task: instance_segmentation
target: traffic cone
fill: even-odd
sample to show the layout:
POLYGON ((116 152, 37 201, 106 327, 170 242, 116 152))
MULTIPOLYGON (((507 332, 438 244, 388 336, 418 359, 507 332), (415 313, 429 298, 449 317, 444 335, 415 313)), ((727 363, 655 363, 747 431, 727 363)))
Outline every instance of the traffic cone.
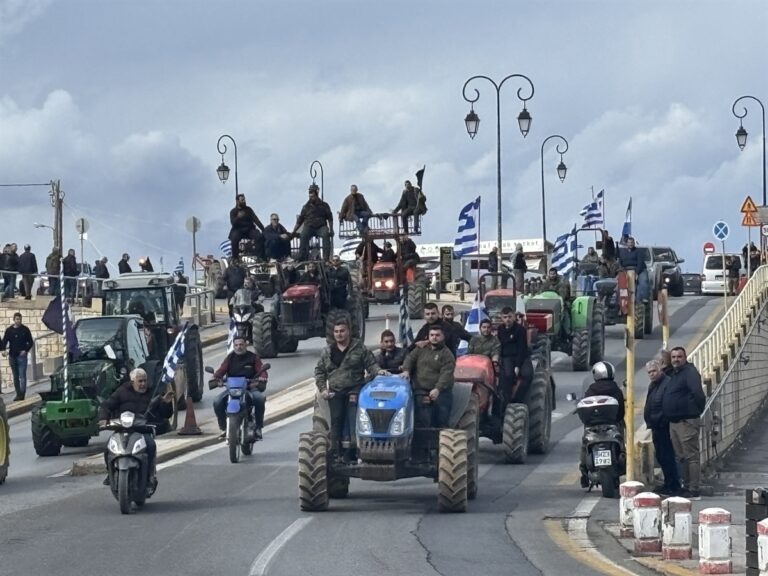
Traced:
POLYGON ((183 428, 176 433, 179 435, 185 436, 198 435, 202 435, 202 432, 197 423, 194 408, 194 403, 191 397, 187 396, 186 401, 186 409, 185 422, 183 428))

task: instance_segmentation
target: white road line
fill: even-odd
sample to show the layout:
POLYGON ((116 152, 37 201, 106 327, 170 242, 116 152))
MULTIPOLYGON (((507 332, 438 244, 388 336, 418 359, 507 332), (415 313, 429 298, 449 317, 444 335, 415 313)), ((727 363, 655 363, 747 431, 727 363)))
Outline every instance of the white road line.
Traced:
POLYGON ((259 555, 254 561, 250 569, 249 576, 263 576, 266 574, 270 564, 277 555, 283 546, 287 544, 289 540, 301 531, 312 519, 312 517, 303 517, 297 519, 278 535, 259 555))

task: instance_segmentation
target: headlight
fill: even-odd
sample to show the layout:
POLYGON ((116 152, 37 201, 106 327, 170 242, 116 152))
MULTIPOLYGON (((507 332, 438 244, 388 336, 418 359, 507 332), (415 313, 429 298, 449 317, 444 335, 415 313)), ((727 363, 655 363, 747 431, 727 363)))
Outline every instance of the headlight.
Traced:
POLYGON ((233 317, 236 323, 237 322, 243 322, 242 316, 239 314, 234 312, 233 317))
POLYGON ((382 282, 380 281, 376 281, 374 284, 375 288, 381 288, 382 286, 382 282))
POLYGON ((243 390, 239 388, 233 388, 235 389, 230 389, 229 393, 230 397, 235 398, 239 398, 242 396, 243 390))
POLYGON ((390 289, 394 288, 395 283, 394 282, 394 281, 390 279, 385 282, 385 286, 390 289))
POLYGON ((117 435, 114 435, 109 438, 108 445, 108 449, 111 453, 119 455, 124 453, 124 450, 119 441, 117 435))
POLYGON ((358 410, 357 427, 357 432, 362 435, 372 435, 372 427, 371 422, 366 410, 362 408, 358 410))
POLYGON ((137 454, 145 450, 147 446, 145 438, 143 436, 139 438, 139 439, 134 445, 132 450, 132 454, 137 454))
POLYGON ((135 417, 134 413, 127 411, 120 414, 120 423, 122 427, 126 428, 130 428, 133 426, 135 417))
POLYGON ((398 436, 403 434, 405 430, 406 414, 405 407, 401 407, 397 412, 392 420, 390 425, 389 432, 391 435, 398 436))
POLYGON ((667 275, 664 279, 665 284, 666 283, 670 283, 671 282, 671 278, 668 276, 667 275))

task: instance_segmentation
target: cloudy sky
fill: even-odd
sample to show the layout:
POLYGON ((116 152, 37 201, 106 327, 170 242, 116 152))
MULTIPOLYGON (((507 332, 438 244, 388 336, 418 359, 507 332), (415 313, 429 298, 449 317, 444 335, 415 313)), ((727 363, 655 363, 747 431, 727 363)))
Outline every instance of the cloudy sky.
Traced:
MULTIPOLYGON (((571 228, 593 189, 606 189, 607 228, 618 235, 629 197, 633 198, 633 232, 641 242, 673 245, 687 259, 686 270, 701 269, 701 245, 712 238, 712 224, 722 217, 734 230, 726 246, 739 249, 747 238, 737 210, 748 193, 760 204, 762 193, 760 108, 750 104, 745 126, 751 136, 743 153, 733 137, 738 124, 730 109, 736 97, 750 93, 768 102, 768 4, 765 0, 679 1, 584 1, 320 0, 122 0, 0 0, 0 184, 61 180, 65 198, 65 246, 77 247, 74 219, 84 216, 92 223, 85 255, 90 262, 102 252, 115 263, 122 251, 164 259, 167 270, 182 254, 188 263, 192 241, 183 224, 193 214, 202 220, 198 251, 213 254, 228 232, 227 216, 234 197, 234 178, 223 186, 216 177, 218 137, 225 132, 237 139, 239 186, 262 219, 275 210, 289 227, 305 199, 311 161, 319 159, 325 167, 325 197, 336 211, 351 183, 356 183, 377 211, 394 207, 405 179, 426 163, 425 189, 429 206, 423 242, 453 242, 459 208, 478 195, 483 195, 482 239, 496 238, 495 90, 488 83, 478 83, 480 128, 474 141, 468 138, 463 120, 469 109, 460 92, 468 77, 482 73, 498 80, 509 74, 526 74, 536 87, 528 106, 534 122, 525 140, 517 129, 517 86, 508 82, 501 93, 504 238, 541 237, 540 146, 545 137, 558 132, 569 140, 567 179, 560 184, 554 171, 559 159, 550 140, 544 155, 549 239, 571 228)), ((0 242, 30 243, 40 256, 50 250, 50 231, 34 229, 33 222, 52 223, 46 188, 0 188, 0 242)))

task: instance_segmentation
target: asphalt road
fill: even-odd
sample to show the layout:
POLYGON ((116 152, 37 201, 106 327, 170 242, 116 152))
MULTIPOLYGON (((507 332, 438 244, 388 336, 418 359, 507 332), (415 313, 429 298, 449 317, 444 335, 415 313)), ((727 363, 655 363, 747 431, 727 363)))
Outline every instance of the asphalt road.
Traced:
MULTIPOLYGON (((315 514, 301 513, 297 496, 296 448, 298 433, 311 427, 308 413, 266 429, 264 441, 238 465, 230 464, 220 444, 162 465, 158 493, 137 514, 122 516, 108 489, 101 485, 101 477, 49 477, 41 473, 21 475, 16 467, 31 447, 15 440, 11 474, 0 499, 0 575, 23 575, 49 570, 61 575, 121 574, 205 575, 368 575, 567 574, 577 576, 601 573, 593 564, 567 546, 559 536, 560 519, 593 508, 600 513, 617 515, 617 502, 600 500, 579 488, 577 463, 581 426, 564 399, 567 392, 580 392, 585 373, 571 373, 569 359, 556 357, 557 405, 550 454, 532 457, 522 466, 503 465, 500 450, 484 440, 481 444, 479 493, 466 514, 438 515, 435 484, 426 478, 384 483, 352 481, 349 499, 332 501, 329 512, 315 514)), ((717 298, 672 299, 672 343, 686 345, 695 339, 720 302, 717 298)), ((638 344, 636 399, 645 396, 644 362, 656 353, 661 343, 657 328, 653 336, 638 344)), ((589 533, 601 554, 638 574, 647 573, 626 558, 622 549, 600 533, 589 533)), ((623 327, 608 328, 606 356, 623 371, 623 327)), ((307 342, 297 355, 308 365, 313 363, 307 342)), ((369 341, 378 330, 373 319, 369 324, 369 341)), ((278 369, 273 371, 274 386, 278 387, 278 369)), ((33 458, 36 467, 49 465, 33 458)), ((307 377, 297 369, 296 379, 307 377)))

